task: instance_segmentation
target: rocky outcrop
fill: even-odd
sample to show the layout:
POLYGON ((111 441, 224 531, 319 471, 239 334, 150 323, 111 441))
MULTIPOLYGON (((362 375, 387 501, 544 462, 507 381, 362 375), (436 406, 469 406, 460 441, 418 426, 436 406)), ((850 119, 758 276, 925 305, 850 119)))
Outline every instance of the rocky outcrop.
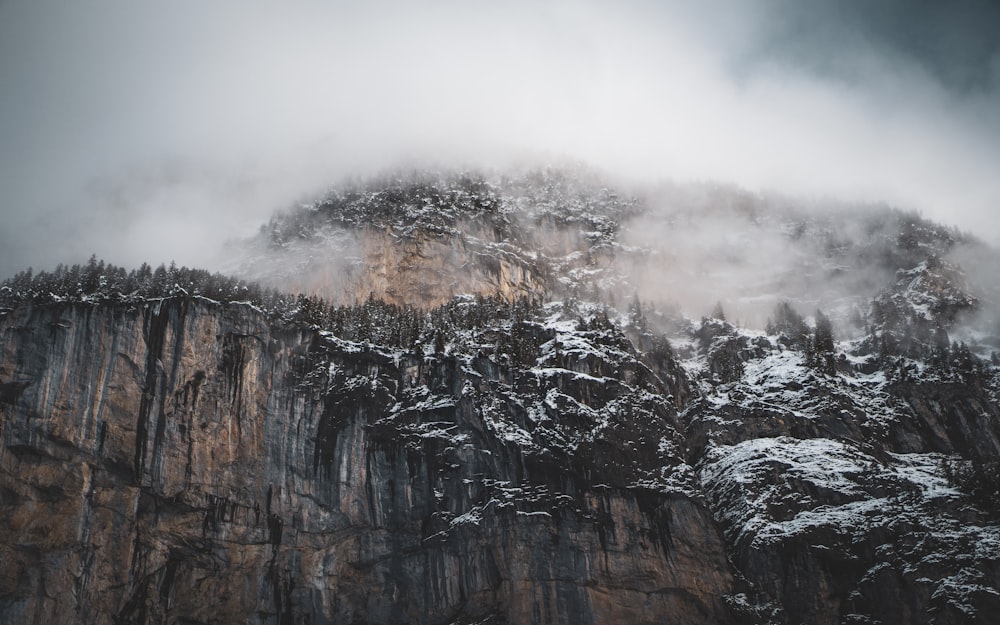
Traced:
POLYGON ((498 295, 511 299, 545 292, 547 266, 542 262, 505 247, 492 229, 483 229, 472 224, 463 224, 459 230, 461 234, 435 233, 420 230, 402 235, 390 228, 363 228, 356 233, 357 257, 348 263, 332 261, 323 254, 296 272, 282 278, 293 292, 314 293, 329 301, 352 303, 364 301, 370 297, 388 302, 429 308, 447 303, 459 294, 498 295))
POLYGON ((727 597, 737 590, 722 538, 705 503, 688 489, 635 479, 643 471, 683 463, 667 449, 676 407, 645 398, 647 419, 629 421, 636 390, 626 384, 598 383, 569 349, 560 355, 578 367, 551 367, 525 381, 490 359, 386 351, 275 321, 246 305, 223 305, 196 298, 176 298, 140 304, 61 304, 21 307, 0 319, 0 429, 0 621, 22 623, 584 623, 735 622, 727 597), (574 435, 538 412, 545 403, 576 403, 578 419, 596 418, 606 410, 603 437, 581 422, 574 435), (653 450, 622 471, 597 459, 622 457, 624 445, 653 450), (606 454, 575 451, 604 447, 606 454))
POLYGON ((233 243, 231 270, 238 275, 282 290, 316 295, 337 304, 361 303, 370 297, 396 304, 429 308, 445 304, 458 295, 498 295, 508 299, 566 293, 589 294, 606 291, 624 279, 622 267, 615 266, 617 256, 633 258, 640 250, 628 248, 616 239, 621 222, 637 210, 637 200, 622 196, 578 174, 555 170, 489 180, 480 174, 431 175, 425 172, 396 173, 364 184, 335 189, 315 202, 276 216, 251 240, 233 243))
POLYGON ((778 337, 753 336, 730 327, 726 334, 705 343, 703 396, 689 403, 680 419, 686 423, 688 446, 712 510, 724 530, 733 564, 762 596, 758 604, 775 606, 768 623, 994 623, 1000 592, 1000 534, 995 503, 974 507, 949 474, 949 467, 964 457, 979 462, 996 461, 1000 413, 995 397, 996 374, 968 375, 915 362, 897 363, 893 369, 869 372, 865 360, 830 374, 800 351, 786 349, 778 337), (739 363, 739 375, 719 379, 718 361, 739 363), (754 352, 733 350, 734 343, 755 344, 754 352))

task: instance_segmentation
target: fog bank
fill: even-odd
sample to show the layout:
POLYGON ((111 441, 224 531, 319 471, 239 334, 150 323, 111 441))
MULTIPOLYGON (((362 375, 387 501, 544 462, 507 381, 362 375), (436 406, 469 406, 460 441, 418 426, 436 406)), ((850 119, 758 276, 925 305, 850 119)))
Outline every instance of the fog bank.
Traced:
POLYGON ((0 273, 84 260, 92 253, 123 265, 169 262, 221 268, 223 240, 252 233, 269 214, 347 175, 361 175, 400 163, 490 166, 574 158, 632 180, 713 180, 807 196, 888 202, 1000 242, 997 212, 1000 202, 1000 54, 996 40, 1000 9, 990 2, 957 2, 940 9, 906 2, 679 2, 456 2, 298 2, 281 5, 233 1, 144 5, 103 0, 82 4, 9 0, 0 5, 0 273))

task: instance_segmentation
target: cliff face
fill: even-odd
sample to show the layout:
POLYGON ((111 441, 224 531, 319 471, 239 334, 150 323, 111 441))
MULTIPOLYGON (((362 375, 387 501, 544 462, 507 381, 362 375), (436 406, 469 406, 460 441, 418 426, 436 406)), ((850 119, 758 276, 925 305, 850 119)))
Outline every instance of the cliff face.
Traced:
POLYGON ((769 337, 748 338, 730 325, 701 356, 710 369, 737 372, 724 383, 705 388, 704 396, 690 403, 682 416, 704 491, 724 532, 734 566, 783 612, 774 622, 827 624, 846 623, 992 623, 1000 606, 1000 527, 997 523, 997 501, 972 505, 948 476, 948 467, 962 457, 995 464, 1000 421, 997 372, 958 374, 954 368, 905 360, 868 374, 869 360, 841 361, 839 371, 824 371, 798 350, 776 349, 769 337))
POLYGON ((431 307, 445 304, 458 295, 500 295, 506 298, 549 296, 557 292, 598 293, 623 280, 622 267, 615 266, 615 257, 630 258, 635 254, 616 239, 622 221, 638 210, 636 202, 580 177, 556 170, 489 181, 477 175, 432 175, 416 173, 372 181, 365 185, 332 191, 328 196, 272 219, 254 239, 232 245, 232 271, 240 276, 287 291, 318 295, 331 302, 349 304, 374 298, 395 304, 431 307))
MULTIPOLYGON (((312 288, 355 306, 336 307, 185 268, 126 270, 98 263, 20 276, 0 285, 0 623, 540 623, 927 624, 994 623, 1000 608, 1000 343, 988 303, 996 288, 974 290, 949 253, 963 242, 951 231, 892 211, 850 218, 740 205, 705 214, 702 204, 638 220, 647 247, 624 244, 621 225, 643 211, 610 191, 550 173, 495 184, 461 177, 384 182, 330 197, 272 221, 250 247, 247 274, 284 287, 312 288), (737 293, 774 299, 782 283, 792 301, 831 301, 831 314, 804 320, 789 300, 777 304, 764 332, 726 323, 721 305, 699 324, 632 299, 626 310, 612 305, 625 287, 668 279, 675 260, 705 279, 755 258, 747 239, 779 240, 786 267, 751 267, 737 293), (699 253, 719 222, 741 236, 699 253)), ((980 250, 969 258, 989 268, 997 258, 980 250)))
POLYGON ((466 222, 459 227, 460 236, 422 231, 401 236, 392 229, 365 228, 355 233, 356 258, 348 263, 332 262, 324 255, 305 265, 304 271, 281 278, 295 292, 314 293, 329 301, 351 303, 364 301, 370 297, 401 305, 406 304, 429 308, 447 303, 460 293, 487 296, 497 294, 510 299, 544 292, 545 272, 543 265, 515 250, 505 249, 494 230, 466 222))
POLYGON ((0 320, 0 380, 3 384, 0 460, 0 621, 23 623, 257 622, 262 623, 661 622, 666 614, 681 622, 732 623, 724 596, 735 592, 724 544, 705 503, 683 488, 665 489, 637 478, 679 461, 663 449, 675 433, 675 406, 654 402, 636 423, 626 419, 624 407, 641 406, 628 388, 598 381, 601 364, 579 359, 573 365, 521 379, 489 359, 391 353, 271 321, 250 307, 181 297, 139 305, 54 305, 21 307, 0 320), (577 419, 596 419, 605 410, 604 436, 589 436, 594 424, 581 421, 572 432, 536 411, 547 404, 574 404, 577 419), (621 458, 623 445, 633 446, 636 459, 622 468, 600 458, 621 458))

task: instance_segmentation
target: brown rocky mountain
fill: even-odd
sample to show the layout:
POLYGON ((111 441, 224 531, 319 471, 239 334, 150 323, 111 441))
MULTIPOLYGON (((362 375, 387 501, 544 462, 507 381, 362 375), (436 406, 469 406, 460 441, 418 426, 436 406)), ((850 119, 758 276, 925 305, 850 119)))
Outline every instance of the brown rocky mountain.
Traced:
MULTIPOLYGON (((989 291, 972 293, 960 267, 942 259, 959 242, 948 230, 890 211, 849 227, 741 204, 727 211, 797 244, 830 251, 802 266, 827 275, 833 289, 868 298, 854 336, 846 306, 833 315, 839 337, 832 350, 817 338, 819 323, 780 306, 764 333, 710 317, 698 323, 636 300, 621 313, 611 305, 655 251, 622 243, 622 229, 644 209, 641 201, 598 187, 540 175, 496 184, 460 177, 388 182, 340 193, 271 222, 241 260, 244 273, 274 283, 299 275, 298 289, 329 295, 336 287, 342 307, 262 291, 183 267, 131 273, 101 264, 19 276, 0 288, 0 621, 14 623, 740 623, 992 623, 1000 612, 1000 501, 994 480, 1000 456, 1000 374, 991 333, 960 324, 986 309, 989 291), (875 260, 882 264, 855 282, 844 277, 875 260)), ((680 229, 693 218, 679 213, 665 221, 680 229)))

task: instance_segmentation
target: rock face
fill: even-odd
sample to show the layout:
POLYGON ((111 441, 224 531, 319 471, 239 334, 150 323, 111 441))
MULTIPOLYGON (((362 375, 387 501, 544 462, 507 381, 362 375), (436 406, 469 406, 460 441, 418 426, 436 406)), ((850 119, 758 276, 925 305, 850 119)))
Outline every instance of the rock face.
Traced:
POLYGON ((457 295, 500 295, 508 299, 570 290, 595 293, 622 279, 620 268, 612 267, 615 256, 631 257, 616 237, 622 220, 636 210, 636 201, 566 172, 555 170, 488 181, 480 176, 467 174, 435 176, 419 172, 392 176, 342 190, 336 190, 320 200, 274 218, 255 239, 233 249, 233 272, 272 287, 315 295, 336 303, 362 302, 371 297, 391 303, 430 307, 445 304, 457 295))
POLYGON ((829 373, 797 351, 782 348, 772 337, 753 337, 730 326, 702 356, 708 374, 719 358, 739 361, 740 375, 707 389, 703 397, 690 403, 683 416, 705 494, 725 533, 734 566, 783 612, 782 623, 994 623, 1000 595, 1000 527, 996 500, 976 507, 956 489, 947 467, 961 456, 996 464, 1000 423, 996 371, 964 377, 951 368, 916 367, 916 363, 903 359, 886 370, 865 374, 866 361, 843 366, 844 371, 829 373), (741 338, 756 345, 753 351, 736 352, 730 347, 741 338))
POLYGON ((406 179, 336 195, 269 223, 254 245, 246 275, 365 304, 337 307, 186 268, 125 270, 100 263, 20 276, 0 285, 0 623, 310 623, 426 623, 446 625, 553 623, 829 624, 996 623, 1000 602, 1000 328, 989 315, 997 287, 974 289, 975 273, 995 281, 996 255, 939 226, 892 211, 842 218, 768 209, 752 197, 647 215, 633 222, 633 245, 619 238, 623 220, 642 211, 612 192, 549 173, 491 185, 478 178, 406 179), (772 243, 792 260, 747 277, 736 296, 775 301, 778 285, 801 301, 829 301, 832 313, 804 319, 789 300, 778 303, 763 332, 727 323, 722 306, 699 323, 639 302, 616 308, 623 288, 656 285, 677 264, 709 277, 760 259, 746 238, 772 243), (728 224, 727 243, 689 260, 720 224, 728 224), (986 269, 965 275, 958 249, 986 269))
POLYGON ((551 423, 557 402, 575 403, 578 419, 596 418, 598 409, 622 414, 634 391, 605 379, 584 360, 525 379, 487 359, 390 353, 272 321, 250 307, 176 297, 139 306, 68 304, 22 307, 2 319, 0 373, 5 388, 2 408, 0 620, 13 623, 284 623, 663 622, 735 622, 724 598, 736 589, 724 544, 705 501, 680 488, 670 491, 634 479, 666 464, 655 449, 672 436, 675 406, 654 400, 644 414, 653 424, 611 419, 605 436, 589 442, 616 458, 622 445, 653 447, 630 467, 602 466, 599 453, 557 455, 556 438, 569 450, 586 442, 551 423), (547 405, 552 417, 532 412, 547 405))

